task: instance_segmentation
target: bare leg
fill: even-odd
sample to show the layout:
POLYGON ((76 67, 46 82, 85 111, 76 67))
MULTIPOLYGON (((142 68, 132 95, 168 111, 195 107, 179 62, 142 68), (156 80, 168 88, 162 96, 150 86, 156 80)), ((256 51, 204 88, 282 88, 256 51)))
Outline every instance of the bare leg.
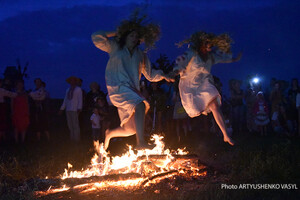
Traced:
POLYGON ((209 104, 209 108, 212 112, 215 120, 221 130, 223 134, 224 140, 224 142, 228 142, 229 144, 233 146, 234 145, 234 141, 231 139, 227 133, 226 127, 224 122, 224 118, 221 110, 219 105, 218 104, 217 100, 215 99, 209 104))
POLYGON ((107 129, 105 132, 105 137, 104 146, 105 150, 107 149, 109 145, 110 139, 117 137, 127 137, 135 134, 135 132, 131 131, 128 130, 122 127, 119 127, 111 130, 107 129))
POLYGON ((151 146, 146 143, 144 138, 144 134, 145 116, 145 104, 142 102, 137 105, 135 110, 134 119, 136 130, 136 136, 137 144, 136 149, 152 148, 151 147, 151 146))
POLYGON ((136 106, 134 115, 132 117, 124 126, 125 127, 119 127, 115 129, 111 130, 106 129, 105 133, 105 137, 104 148, 107 149, 109 145, 110 139, 114 138, 115 137, 127 137, 136 134, 137 147, 136 148, 138 149, 147 148, 150 146, 145 142, 144 137, 144 133, 145 113, 145 104, 142 102, 136 106))

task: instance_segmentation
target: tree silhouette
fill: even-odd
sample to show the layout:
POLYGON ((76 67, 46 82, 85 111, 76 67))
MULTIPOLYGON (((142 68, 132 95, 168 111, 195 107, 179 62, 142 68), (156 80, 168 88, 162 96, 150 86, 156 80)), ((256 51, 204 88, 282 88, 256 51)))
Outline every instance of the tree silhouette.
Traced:
POLYGON ((160 57, 154 62, 156 63, 152 63, 152 67, 155 69, 159 69, 163 71, 163 72, 167 74, 168 73, 172 71, 175 64, 175 62, 170 62, 168 58, 165 54, 160 54, 160 57))
POLYGON ((27 69, 28 69, 29 62, 27 61, 24 67, 21 66, 20 61, 18 58, 16 61, 17 66, 7 66, 4 72, 4 77, 5 79, 10 81, 12 85, 12 87, 17 80, 22 80, 29 77, 27 73, 27 69))

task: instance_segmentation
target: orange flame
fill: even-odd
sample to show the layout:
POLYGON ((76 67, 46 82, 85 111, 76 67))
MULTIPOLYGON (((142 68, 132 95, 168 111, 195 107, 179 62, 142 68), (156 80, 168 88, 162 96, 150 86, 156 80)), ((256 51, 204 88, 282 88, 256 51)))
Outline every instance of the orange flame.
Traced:
MULTIPOLYGON (((94 142, 94 145, 96 152, 92 159, 91 158, 91 163, 90 167, 85 170, 81 171, 69 171, 73 166, 68 162, 68 169, 65 169, 65 171, 61 177, 62 179, 71 178, 79 178, 95 176, 101 176, 110 174, 113 171, 121 170, 123 174, 124 173, 141 173, 141 163, 143 162, 138 160, 139 157, 146 156, 147 159, 149 155, 166 155, 166 158, 160 167, 163 168, 168 168, 167 166, 171 161, 173 157, 170 153, 170 150, 168 149, 165 150, 165 144, 162 142, 163 136, 157 135, 153 135, 150 140, 154 141, 155 147, 151 150, 146 149, 144 150, 139 150, 135 153, 129 144, 129 150, 121 156, 117 156, 110 158, 109 153, 104 150, 103 143, 99 144, 99 142, 94 142)), ((183 149, 178 149, 174 154, 182 155, 186 155, 188 152, 183 149)))
MULTIPOLYGON (((168 149, 165 149, 165 144, 162 142, 163 136, 157 135, 153 135, 150 140, 154 142, 155 146, 152 150, 147 149, 143 150, 133 151, 132 146, 128 146, 128 151, 121 156, 109 157, 109 153, 105 151, 103 143, 99 144, 99 142, 94 142, 94 147, 96 152, 92 158, 91 163, 87 169, 80 171, 71 171, 72 165, 68 162, 68 167, 60 177, 63 180, 67 178, 85 178, 93 176, 101 176, 119 173, 136 173, 143 174, 145 171, 144 167, 145 161, 149 161, 149 155, 163 155, 165 159, 155 164, 155 166, 151 168, 151 176, 162 175, 159 173, 167 173, 165 176, 159 177, 156 180, 145 177, 132 178, 127 180, 109 181, 105 180, 100 182, 86 183, 72 187, 73 190, 80 190, 80 193, 87 193, 92 191, 105 189, 109 187, 120 187, 124 188, 142 186, 140 185, 147 186, 152 182, 156 182, 164 178, 173 176, 175 174, 180 174, 185 173, 184 170, 178 169, 174 169, 170 164, 174 158, 173 155, 185 155, 189 153, 185 149, 178 149, 172 152, 168 149)), ((37 192, 38 195, 45 195, 68 190, 71 189, 65 186, 62 188, 52 189, 51 187, 45 192, 37 192)))

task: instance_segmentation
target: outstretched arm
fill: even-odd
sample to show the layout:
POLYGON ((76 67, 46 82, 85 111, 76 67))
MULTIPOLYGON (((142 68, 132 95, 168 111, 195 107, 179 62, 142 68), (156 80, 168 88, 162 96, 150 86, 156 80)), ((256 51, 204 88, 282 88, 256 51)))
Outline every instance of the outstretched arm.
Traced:
POLYGON ((239 61, 241 58, 243 53, 241 52, 236 56, 238 57, 233 58, 230 60, 225 60, 220 63, 230 63, 239 61))
POLYGON ((103 31, 99 30, 101 31, 98 31, 92 34, 92 38, 94 36, 101 35, 107 37, 107 38, 114 37, 116 36, 116 32, 114 31, 105 31, 107 32, 103 31))
POLYGON ((175 80, 171 77, 163 72, 162 70, 158 70, 152 69, 151 64, 146 54, 144 54, 142 70, 142 72, 146 78, 148 80, 152 82, 156 82, 160 81, 164 79, 169 82, 174 82, 175 80))
POLYGON ((103 31, 98 31, 94 33, 93 33, 91 37, 93 42, 96 47, 108 53, 112 52, 113 48, 115 48, 116 44, 113 40, 109 40, 108 38, 117 36, 116 35, 116 32, 110 31, 107 32, 103 31))

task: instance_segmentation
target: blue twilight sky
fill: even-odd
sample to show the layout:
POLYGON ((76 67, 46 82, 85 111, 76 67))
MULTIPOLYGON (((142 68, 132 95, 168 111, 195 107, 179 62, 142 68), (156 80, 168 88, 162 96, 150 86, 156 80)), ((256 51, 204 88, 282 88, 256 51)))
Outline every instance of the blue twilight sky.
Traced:
POLYGON ((237 63, 215 65, 211 72, 220 78, 224 86, 223 89, 226 94, 228 90, 228 81, 232 78, 237 78, 244 81, 247 76, 257 74, 263 78, 264 85, 268 85, 270 77, 287 80, 295 77, 300 78, 298 57, 300 42, 299 38, 300 34, 299 22, 300 16, 300 0, 285 1, 281 0, 216 0, 212 1, 208 0, 143 0, 138 1, 126 0, 71 0, 0 0, 0 78, 6 66, 16 65, 16 59, 20 59, 22 65, 29 61, 28 73, 30 77, 26 81, 26 89, 34 89, 33 80, 38 76, 45 81, 52 97, 63 98, 67 85, 65 78, 73 74, 83 79, 83 88, 87 91, 90 82, 97 81, 105 91, 104 74, 108 56, 93 45, 89 36, 96 30, 115 30, 121 20, 127 18, 136 7, 142 7, 151 19, 161 25, 162 33, 161 39, 157 44, 157 48, 149 52, 150 60, 155 61, 161 54, 165 54, 172 60, 185 51, 185 48, 178 48, 173 44, 186 38, 196 30, 218 33, 228 32, 234 40, 233 51, 234 55, 243 50, 243 59, 237 63))

